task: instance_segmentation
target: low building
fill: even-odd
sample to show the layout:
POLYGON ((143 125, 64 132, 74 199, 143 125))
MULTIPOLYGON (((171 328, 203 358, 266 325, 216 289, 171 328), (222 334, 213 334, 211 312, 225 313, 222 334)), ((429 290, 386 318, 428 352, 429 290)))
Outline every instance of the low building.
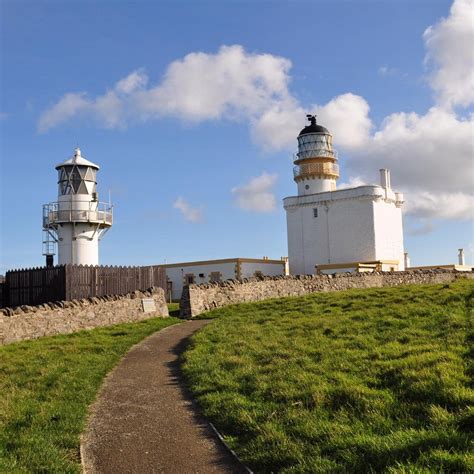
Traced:
POLYGON ((239 279, 263 276, 277 276, 286 274, 287 258, 283 257, 279 260, 274 260, 264 257, 263 259, 243 258, 234 258, 215 260, 200 261, 165 264, 160 266, 166 269, 167 278, 170 283, 171 298, 178 301, 181 297, 182 290, 184 285, 195 283, 198 284, 223 281, 230 279, 239 279))

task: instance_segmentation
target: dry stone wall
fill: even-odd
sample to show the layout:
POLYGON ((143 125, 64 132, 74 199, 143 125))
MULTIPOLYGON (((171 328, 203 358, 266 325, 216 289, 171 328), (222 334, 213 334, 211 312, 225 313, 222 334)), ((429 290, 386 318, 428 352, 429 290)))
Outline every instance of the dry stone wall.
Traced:
POLYGON ((459 277, 474 278, 474 274, 470 272, 460 272, 439 269, 441 270, 408 271, 402 272, 346 273, 330 275, 289 276, 265 277, 256 279, 230 280, 218 283, 211 283, 198 285, 194 284, 186 286, 183 290, 180 308, 181 317, 186 318, 194 317, 206 311, 233 304, 259 301, 272 298, 303 295, 316 292, 338 291, 355 288, 367 288, 415 284, 433 284, 450 282, 459 277))
POLYGON ((23 306, 15 308, 6 308, 0 309, 0 345, 23 340, 58 334, 66 334, 83 330, 123 323, 139 321, 155 317, 168 317, 168 310, 163 289, 159 288, 152 288, 144 292, 136 291, 127 295, 98 297, 79 300, 55 302, 36 306, 23 306), (154 300, 156 311, 144 312, 143 308, 142 299, 154 300))

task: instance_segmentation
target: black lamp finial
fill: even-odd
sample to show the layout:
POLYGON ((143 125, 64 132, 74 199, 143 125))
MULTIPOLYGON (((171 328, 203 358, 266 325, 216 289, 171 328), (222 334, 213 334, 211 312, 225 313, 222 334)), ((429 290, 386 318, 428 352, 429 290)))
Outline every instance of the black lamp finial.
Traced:
POLYGON ((315 115, 307 114, 307 118, 313 127, 314 126, 316 125, 316 121, 317 115, 315 115))

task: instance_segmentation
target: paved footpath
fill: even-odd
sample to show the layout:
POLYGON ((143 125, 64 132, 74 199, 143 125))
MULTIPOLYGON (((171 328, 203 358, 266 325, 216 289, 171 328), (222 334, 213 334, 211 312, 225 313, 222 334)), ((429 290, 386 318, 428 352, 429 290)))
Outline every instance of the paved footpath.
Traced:
POLYGON ((142 474, 155 473, 243 473, 247 471, 227 450, 201 415, 181 379, 178 358, 185 348, 189 337, 209 321, 188 321, 170 327, 156 333, 132 348, 125 357, 107 378, 93 407, 81 448, 85 473, 109 473, 113 474, 132 473, 142 474))

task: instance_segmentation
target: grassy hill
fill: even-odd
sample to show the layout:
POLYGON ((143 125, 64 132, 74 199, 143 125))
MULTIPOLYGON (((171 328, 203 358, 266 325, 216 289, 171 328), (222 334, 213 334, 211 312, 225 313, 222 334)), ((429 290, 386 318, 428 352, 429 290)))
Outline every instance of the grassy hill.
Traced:
POLYGON ((0 473, 78 473, 82 471, 79 453, 80 435, 85 425, 87 410, 94 399, 106 375, 132 346, 156 331, 179 322, 176 318, 154 318, 138 322, 123 324, 70 334, 46 337, 40 339, 15 343, 0 347, 0 473))
POLYGON ((449 285, 399 287, 316 294, 224 308, 205 314, 218 319, 195 336, 184 360, 184 372, 207 417, 213 422, 244 461, 257 472, 474 472, 474 457, 472 449, 474 419, 473 350, 474 335, 471 310, 474 282, 459 280, 449 285))

